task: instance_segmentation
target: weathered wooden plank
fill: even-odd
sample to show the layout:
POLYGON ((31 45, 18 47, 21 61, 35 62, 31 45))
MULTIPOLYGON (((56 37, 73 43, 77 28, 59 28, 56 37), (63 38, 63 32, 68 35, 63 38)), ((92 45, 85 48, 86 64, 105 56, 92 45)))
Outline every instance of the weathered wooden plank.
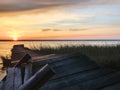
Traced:
POLYGON ((78 76, 74 76, 72 77, 71 75, 69 78, 71 77, 71 79, 68 79, 67 80, 69 83, 69 85, 73 85, 84 82, 89 81, 89 80, 101 77, 105 76, 105 75, 113 73, 113 71, 109 70, 95 69, 97 70, 90 70, 87 72, 88 71, 81 73, 79 73, 78 76))
POLYGON ((24 56, 23 57, 15 66, 16 67, 22 64, 23 63, 27 63, 31 58, 32 57, 28 54, 27 54, 24 56))
MULTIPOLYGON (((71 85, 73 86, 64 87, 66 88, 61 88, 61 90, 82 90, 82 87, 78 85, 71 85)), ((57 90, 58 90, 58 89, 57 88, 57 90)))
POLYGON ((49 63, 54 63, 60 61, 62 61, 68 59, 76 59, 74 58, 87 60, 90 59, 84 55, 78 54, 74 54, 76 53, 72 54, 65 55, 55 58, 49 60, 45 60, 49 63))
MULTIPOLYGON (((33 72, 34 73, 40 69, 40 68, 46 64, 49 64, 50 66, 53 65, 53 63, 58 62, 64 60, 65 60, 72 57, 73 56, 64 55, 66 56, 60 56, 56 58, 49 59, 37 62, 33 62, 32 64, 34 69, 33 72)), ((52 67, 53 67, 54 66, 52 66, 52 67)))
POLYGON ((3 90, 14 90, 14 72, 15 68, 8 68, 8 73, 6 77, 6 80, 3 87, 3 90))
MULTIPOLYGON (((72 57, 74 58, 66 58, 64 59, 59 61, 59 60, 48 64, 53 68, 54 68, 57 74, 60 72, 60 73, 63 72, 61 73, 71 71, 71 68, 75 68, 75 69, 83 66, 92 65, 94 66, 96 63, 92 61, 86 60, 82 57, 83 58, 78 58, 72 57), (77 66, 78 66, 78 67, 77 68, 77 66), (66 69, 67 69, 67 70, 66 71, 66 69)), ((36 63, 36 65, 34 62, 33 66, 34 68, 35 66, 34 71, 37 71, 39 67, 40 68, 42 67, 40 66, 44 66, 38 63, 40 62, 36 63), (37 67, 37 68, 36 69, 36 67, 37 67)))
POLYGON ((82 72, 88 70, 90 70, 98 68, 99 67, 95 64, 89 64, 91 65, 87 64, 83 64, 86 66, 80 66, 79 63, 77 67, 77 64, 73 64, 75 65, 69 65, 64 67, 58 68, 62 70, 60 70, 54 68, 56 72, 56 75, 51 79, 56 79, 64 77, 71 75, 75 73, 82 72), (62 69, 62 68, 63 68, 64 69, 62 69), (72 70, 71 71, 71 69, 72 69, 72 70))
MULTIPOLYGON (((29 59, 30 61, 31 56, 27 54, 16 64, 16 66, 12 68, 8 68, 8 74, 6 79, 5 84, 3 88, 3 90, 18 90, 18 89, 22 84, 22 67, 17 67, 23 63, 26 63, 29 59)), ((31 67, 30 69, 28 64, 27 66, 26 66, 29 71, 25 70, 25 76, 24 80, 27 80, 30 76, 27 75, 31 73, 30 71, 31 67)))
POLYGON ((3 81, 0 81, 0 90, 2 90, 3 85, 3 81))
POLYGON ((76 57, 73 55, 62 55, 64 56, 60 56, 53 58, 44 60, 35 62, 33 62, 33 64, 37 64, 38 65, 39 63, 39 66, 44 65, 48 63, 49 64, 53 63, 67 59, 71 58, 72 57, 76 57))
POLYGON ((22 58, 20 57, 23 57, 25 53, 25 49, 23 44, 18 44, 20 45, 14 45, 11 51, 12 52, 11 59, 14 60, 18 60, 22 58))
POLYGON ((119 81, 120 81, 120 77, 118 76, 120 76, 120 72, 116 72, 114 73, 113 73, 106 75, 102 77, 100 77, 96 79, 90 80, 86 82, 82 83, 82 90, 97 90, 109 85, 113 84, 119 81))
POLYGON ((52 67, 56 70, 60 68, 61 69, 65 70, 68 69, 67 71, 70 70, 71 72, 71 68, 75 68, 78 67, 76 68, 83 67, 84 67, 88 65, 94 65, 94 66, 97 64, 91 61, 89 61, 82 59, 67 59, 65 60, 60 62, 52 63, 51 66, 52 67), (65 62, 64 63, 64 61, 65 61, 65 62))
POLYGON ((48 59, 52 57, 55 57, 59 55, 53 54, 48 54, 50 55, 45 55, 32 57, 32 60, 35 61, 48 59))
POLYGON ((104 69, 97 69, 93 70, 90 70, 83 72, 76 73, 72 75, 61 78, 55 79, 56 80, 51 80, 45 85, 43 90, 47 88, 49 88, 49 90, 52 90, 50 89, 54 90, 58 90, 58 88, 63 88, 71 86, 78 85, 78 84, 92 79, 104 76, 105 75, 109 74, 113 72, 112 70, 104 69), (61 84, 64 83, 63 85, 61 84), (60 86, 61 85, 63 86, 60 86))
POLYGON ((40 88, 44 83, 48 81, 48 79, 54 75, 56 73, 47 65, 46 65, 41 69, 28 80, 18 89, 21 90, 36 90, 40 88))
POLYGON ((24 75, 25 73, 24 78, 24 84, 32 75, 32 63, 30 63, 26 65, 25 68, 25 72, 24 75))
POLYGON ((82 90, 82 87, 77 84, 75 85, 71 85, 71 86, 66 82, 64 82, 58 85, 59 86, 49 87, 49 83, 47 87, 43 87, 38 90, 82 90))
POLYGON ((91 70, 87 70, 89 71, 75 73, 71 75, 66 77, 60 78, 53 80, 51 78, 50 82, 52 83, 53 82, 57 83, 59 80, 59 82, 64 80, 68 80, 66 81, 70 82, 71 85, 76 84, 74 81, 76 81, 78 84, 79 81, 82 82, 92 79, 103 76, 109 74, 113 72, 114 71, 110 70, 104 69, 106 70, 100 69, 93 69, 91 70))
MULTIPOLYGON (((34 67, 33 73, 36 72, 38 69, 41 68, 41 66, 45 65, 47 62, 52 68, 57 69, 58 68, 58 70, 55 71, 63 71, 61 70, 61 67, 65 65, 66 66, 66 64, 69 64, 73 62, 75 63, 74 61, 77 61, 82 63, 82 62, 87 62, 88 63, 89 62, 89 63, 95 63, 95 62, 91 61, 88 60, 88 58, 84 56, 74 56, 74 55, 69 56, 70 55, 60 56, 61 57, 53 58, 53 59, 44 60, 39 62, 33 62, 33 67, 34 67), (58 67, 60 67, 60 70, 59 69, 58 67), (69 60, 71 60, 69 61, 69 60)), ((77 62, 76 62, 77 63, 77 62)))
POLYGON ((60 67, 64 65, 65 65, 65 66, 70 64, 79 63, 81 65, 83 65, 87 63, 91 64, 95 63, 94 62, 86 60, 85 61, 82 57, 81 59, 77 58, 69 58, 71 59, 66 59, 61 61, 55 62, 54 61, 51 65, 53 68, 60 67))
POLYGON ((18 90, 18 89, 22 84, 22 79, 21 68, 17 67, 16 66, 14 73, 14 90, 18 90))
POLYGON ((111 85, 106 87, 100 90, 120 90, 120 83, 116 83, 118 84, 111 85))

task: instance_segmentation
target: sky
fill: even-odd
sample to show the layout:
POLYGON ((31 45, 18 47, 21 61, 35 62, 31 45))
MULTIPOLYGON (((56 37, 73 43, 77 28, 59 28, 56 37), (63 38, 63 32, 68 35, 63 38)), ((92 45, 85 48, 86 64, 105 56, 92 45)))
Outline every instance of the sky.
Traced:
POLYGON ((15 39, 22 40, 64 40, 93 39, 120 39, 120 0, 0 0, 0 40, 17 40, 15 39))

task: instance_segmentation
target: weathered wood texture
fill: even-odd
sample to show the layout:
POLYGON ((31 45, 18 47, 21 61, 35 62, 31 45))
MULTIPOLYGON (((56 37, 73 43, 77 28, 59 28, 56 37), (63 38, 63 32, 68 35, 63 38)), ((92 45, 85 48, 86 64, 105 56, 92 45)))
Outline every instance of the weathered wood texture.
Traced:
MULTIPOLYGON (((48 59, 48 58, 51 59, 58 57, 58 55, 52 54, 48 55, 46 55, 40 56, 42 55, 38 56, 33 56, 31 60, 33 61, 31 62, 37 62, 48 59)), ((16 61, 11 61, 11 66, 17 65, 16 64, 17 62, 18 64, 19 60, 14 60, 16 61)))
POLYGON ((25 48, 23 44, 19 44, 21 45, 14 45, 11 51, 12 52, 11 59, 14 60, 20 60, 21 58, 22 57, 26 54, 28 54, 33 57, 34 56, 38 56, 38 54, 34 52, 27 48, 25 48))
POLYGON ((47 65, 46 65, 43 67, 36 73, 28 80, 18 89, 21 90, 38 90, 44 83, 48 81, 48 79, 49 79, 56 73, 47 65))
POLYGON ((106 86, 108 86, 115 83, 120 81, 120 77, 118 76, 120 76, 120 72, 116 72, 114 73, 113 73, 100 77, 87 81, 83 83, 82 82, 82 86, 83 90, 89 90, 87 89, 92 90, 97 90, 102 88, 106 86))
POLYGON ((32 75, 32 63, 30 63, 25 66, 24 79, 24 84, 32 75))
POLYGON ((115 83, 117 84, 114 84, 110 86, 105 87, 101 90, 120 90, 120 83, 115 83))
POLYGON ((18 90, 18 89, 22 84, 21 70, 21 68, 16 67, 18 68, 12 67, 14 68, 8 68, 8 73, 5 81, 3 86, 1 90, 18 90))
POLYGON ((2 90, 3 85, 3 81, 0 81, 0 90, 2 90))
MULTIPOLYGON (((41 56, 35 57, 34 56, 36 55, 27 49, 25 53, 28 52, 32 55, 32 53, 34 58, 32 58, 34 62, 32 64, 33 69, 32 70, 33 73, 32 74, 36 76, 35 73, 41 69, 45 64, 49 64, 51 68, 52 67, 55 70, 56 74, 44 85, 40 88, 38 89, 41 90, 119 90, 120 88, 120 71, 114 71, 116 70, 100 67, 94 62, 84 55, 80 54, 80 53, 68 55, 58 56, 53 57, 48 55, 49 56, 39 57, 41 56)), ((31 83, 33 84, 31 85, 27 83, 27 82, 33 81, 31 80, 35 77, 31 77, 31 64, 28 64, 25 68, 24 82, 26 82, 26 83, 26 87, 28 85, 28 86, 30 85, 30 87, 27 88, 22 85, 20 89, 21 90, 28 90, 26 89, 33 90, 37 90, 35 89, 39 86, 34 85, 36 84, 32 82, 31 83), (30 88, 31 87, 33 88, 30 88)), ((20 86, 20 82, 17 86, 18 87, 20 86)), ((8 76, 8 74, 6 78, 10 77, 8 76)), ((3 83, 8 83, 7 82, 7 81, 3 83)), ((9 88, 9 90, 13 90, 11 89, 9 88)), ((41 84, 41 82, 38 83, 41 84)), ((4 86, 6 84, 2 85, 4 86)), ((12 71, 11 74, 12 76, 12 71)), ((44 77, 46 77, 45 75, 44 77)), ((38 80, 37 78, 36 80, 38 80)), ((3 88, 2 90, 4 90, 3 88)), ((24 52, 24 49, 23 50, 24 52)))
POLYGON ((1 90, 14 90, 14 74, 15 68, 8 68, 8 72, 5 83, 4 84, 3 89, 1 90))
MULTIPOLYGON (((109 87, 114 84, 119 82, 120 83, 119 71, 113 70, 114 69, 103 68, 99 67, 96 63, 92 61, 87 57, 85 55, 81 55, 81 54, 79 55, 68 55, 56 57, 57 58, 42 60, 44 61, 33 62, 33 66, 34 70, 33 71, 34 73, 46 63, 47 63, 55 70, 56 74, 41 88, 38 90, 99 90, 104 88, 108 90, 111 89, 109 87), (108 87, 109 89, 107 89, 108 87)), ((116 85, 114 85, 113 88, 118 88, 120 87, 120 86, 116 85)), ((116 90, 118 89, 114 89, 116 90)))
POLYGON ((13 67, 12 68, 8 68, 7 73, 6 79, 2 88, 2 90, 18 90, 18 88, 22 85, 23 81, 22 79, 24 78, 22 76, 22 74, 27 74, 25 75, 23 75, 24 76, 25 76, 25 80, 28 80, 26 79, 30 78, 30 76, 32 71, 31 67, 32 68, 30 64, 26 65, 27 68, 26 69, 25 71, 24 69, 25 73, 21 70, 23 70, 22 67, 23 62, 24 63, 28 63, 28 62, 31 58, 31 56, 27 54, 13 67))
POLYGON ((27 62, 29 61, 31 57, 27 54, 12 68, 8 68, 8 72, 5 82, 6 83, 2 86, 2 83, 0 83, 1 87, 0 88, 2 87, 3 88, 0 90, 36 90, 40 88, 44 83, 48 81, 48 79, 52 77, 55 73, 51 67, 47 64, 36 73, 32 76, 32 64, 31 62, 27 62))
POLYGON ((18 90, 18 89, 22 84, 22 78, 21 74, 22 76, 21 72, 21 68, 17 67, 16 66, 14 73, 14 89, 12 90, 18 90))
POLYGON ((14 60, 20 60, 22 56, 23 57, 24 56, 26 52, 25 53, 24 45, 22 44, 18 45, 14 45, 11 51, 12 52, 11 59, 14 60))
POLYGON ((28 54, 27 54, 25 55, 24 55, 22 59, 15 65, 15 67, 19 66, 23 63, 27 63, 31 58, 32 57, 28 54))

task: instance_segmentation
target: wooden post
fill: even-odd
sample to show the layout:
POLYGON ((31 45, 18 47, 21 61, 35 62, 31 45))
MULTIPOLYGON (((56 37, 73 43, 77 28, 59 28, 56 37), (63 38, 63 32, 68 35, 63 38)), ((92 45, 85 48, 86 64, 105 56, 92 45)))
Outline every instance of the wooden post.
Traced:
POLYGON ((20 67, 16 67, 14 71, 14 86, 13 84, 14 88, 13 90, 18 90, 18 89, 22 84, 22 79, 21 74, 22 76, 21 68, 20 67))
MULTIPOLYGON (((21 72, 20 70, 21 73, 22 83, 24 83, 24 77, 26 77, 25 72, 27 71, 25 69, 26 65, 25 67, 24 63, 28 63, 28 62, 31 58, 32 57, 28 54, 27 54, 14 66, 17 67, 21 68, 21 72)), ((32 70, 31 68, 33 67, 29 68, 32 70)), ((30 76, 27 78, 28 79, 30 76)), ((31 70, 30 72, 32 72, 31 70)), ((31 64, 31 66, 32 66, 32 65, 31 64)))
POLYGON ((14 67, 12 68, 8 68, 8 73, 6 77, 6 81, 4 83, 2 90, 14 90, 14 75, 15 77, 14 73, 15 69, 14 67))
POLYGON ((47 82, 55 73, 48 65, 47 63, 42 69, 41 69, 27 81, 17 90, 37 90, 42 86, 46 83, 44 82, 47 82))
POLYGON ((24 44, 20 44, 18 45, 14 45, 11 51, 12 52, 11 59, 14 60, 19 60, 20 58, 24 56, 25 52, 24 48, 24 44))
POLYGON ((27 63, 31 58, 32 57, 28 54, 26 54, 15 66, 15 67, 19 66, 23 63, 27 63))
POLYGON ((24 82, 23 80, 24 84, 32 75, 32 63, 28 63, 25 67, 24 74, 24 82))

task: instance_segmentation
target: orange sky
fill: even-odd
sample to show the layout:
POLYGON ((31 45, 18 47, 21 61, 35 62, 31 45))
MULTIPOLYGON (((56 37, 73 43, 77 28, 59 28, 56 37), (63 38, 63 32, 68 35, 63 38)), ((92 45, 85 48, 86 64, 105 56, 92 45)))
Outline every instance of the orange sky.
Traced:
POLYGON ((24 0, 19 1, 9 0, 2 0, 0 3, 0 40, 11 40, 15 39, 22 40, 48 40, 53 39, 51 40, 63 39, 61 40, 68 39, 116 39, 120 39, 120 11, 119 13, 120 7, 120 1, 118 0, 110 0, 110 2, 107 2, 107 0, 95 1, 91 0, 87 0, 83 3, 82 0, 75 0, 74 2, 71 0, 68 3, 68 0, 64 0, 58 1, 51 0, 51 2, 48 0, 41 0, 37 1, 31 0, 24 0), (26 4, 27 1, 30 3, 26 4))

